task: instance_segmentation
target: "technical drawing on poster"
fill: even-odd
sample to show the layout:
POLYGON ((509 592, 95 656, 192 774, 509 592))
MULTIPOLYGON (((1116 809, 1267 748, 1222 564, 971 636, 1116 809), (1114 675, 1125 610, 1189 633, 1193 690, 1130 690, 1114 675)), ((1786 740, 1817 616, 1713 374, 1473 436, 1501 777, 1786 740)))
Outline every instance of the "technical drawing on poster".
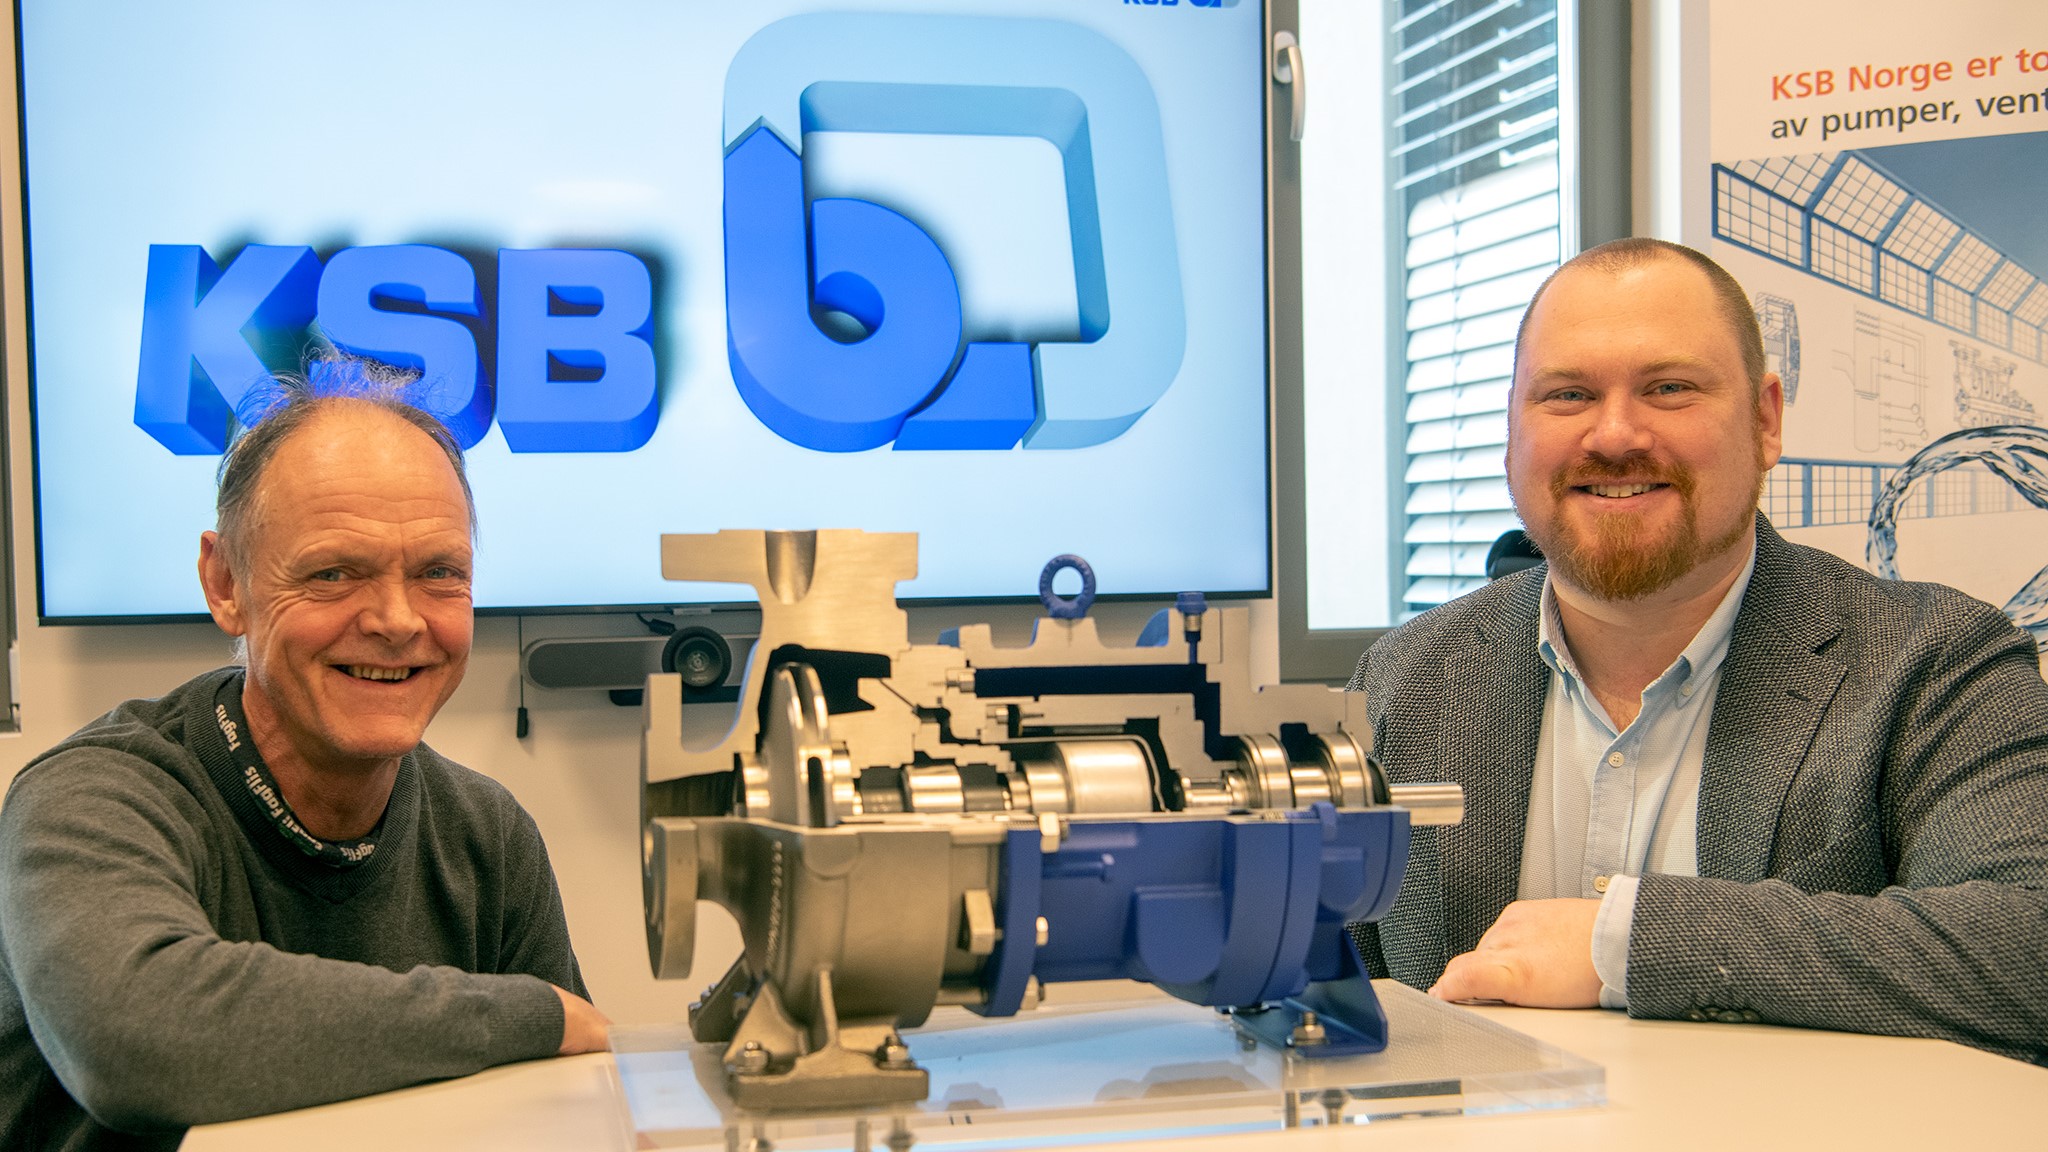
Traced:
POLYGON ((1796 304, 1787 298, 1769 293, 1759 293, 1753 303, 1762 338, 1765 357, 1765 371, 1777 374, 1781 379, 1786 405, 1793 405, 1797 400, 1801 361, 1801 349, 1796 304))
MULTIPOLYGON (((1868 150, 1798 155, 1714 165, 1714 236, 1967 336, 2022 360, 2048 365, 2048 287, 2033 269, 2048 268, 2048 242, 2039 235, 2037 167, 2048 171, 2048 134, 1938 142, 1868 150), (1986 206, 1976 213, 1958 212, 1917 187, 1929 181, 1942 181, 1942 198, 1982 201, 1986 206), (1988 163, 1957 151, 1967 147, 1992 156, 1988 163), (1893 170, 1912 171, 1911 181, 1893 170)), ((1759 322, 1765 322, 1766 301, 1784 297, 1758 297, 1759 322)))
POLYGON ((2036 406, 2013 386, 2016 362, 1952 338, 1949 342, 1954 358, 1955 399, 1958 424, 1964 428, 1983 428, 2007 424, 2038 424, 2036 406))
POLYGON ((2048 229, 2042 229, 2038 189, 2048 182, 2048 133, 2026 133, 1735 161, 1712 166, 1714 239, 1810 277, 1805 283, 1761 274, 1753 300, 1769 369, 1780 374, 1788 406, 1800 398, 1801 343, 1826 352, 1820 395, 1788 423, 1788 456, 1887 473, 1935 439, 1959 430, 2041 423, 2048 401, 2048 257, 2048 229))
POLYGON ((1859 451, 1910 454, 1928 441, 1924 347, 1919 337, 1905 327, 1860 309, 1855 312, 1854 350, 1835 352, 1837 368, 1851 379, 1855 442, 1859 451))
POLYGON ((1899 574, 1900 528, 1909 521, 1945 521, 1954 527, 1915 529, 1911 575, 1946 580, 2003 607, 2048 652, 2048 559, 2028 547, 1973 548, 1970 541, 1995 538, 2012 543, 2044 539, 2039 518, 2048 506, 2048 239, 2039 189, 2048 185, 2048 133, 2022 133, 1717 163, 1713 167, 1713 237, 1722 259, 1750 286, 1768 370, 1780 374, 1787 404, 1782 457, 1767 479, 1763 503, 1776 526, 1888 575, 1899 574), (1861 527, 1855 546, 1839 529, 1861 527))

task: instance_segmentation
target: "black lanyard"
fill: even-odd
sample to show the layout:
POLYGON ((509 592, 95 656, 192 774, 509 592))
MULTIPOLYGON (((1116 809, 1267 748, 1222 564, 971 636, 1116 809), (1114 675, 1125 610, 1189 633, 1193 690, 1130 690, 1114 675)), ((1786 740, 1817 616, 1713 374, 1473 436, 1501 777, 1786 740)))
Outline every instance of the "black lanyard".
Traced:
POLYGON ((214 716, 235 772, 264 815, 283 838, 308 857, 336 869, 351 869, 370 859, 377 846, 375 828, 369 837, 338 842, 321 839, 309 831, 295 815, 254 745, 241 704, 245 675, 227 677, 216 691, 214 716))

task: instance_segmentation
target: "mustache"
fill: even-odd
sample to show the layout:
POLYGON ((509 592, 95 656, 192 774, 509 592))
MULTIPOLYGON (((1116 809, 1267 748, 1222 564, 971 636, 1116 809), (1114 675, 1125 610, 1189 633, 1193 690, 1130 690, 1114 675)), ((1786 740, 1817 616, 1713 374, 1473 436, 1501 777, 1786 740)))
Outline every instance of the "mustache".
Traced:
POLYGON ((1696 479, 1692 471, 1684 466, 1650 459, 1619 461, 1590 456, 1574 461, 1554 474, 1549 484, 1553 498, 1562 499, 1571 488, 1596 484, 1648 483, 1669 485, 1683 496, 1691 496, 1696 486, 1696 479))

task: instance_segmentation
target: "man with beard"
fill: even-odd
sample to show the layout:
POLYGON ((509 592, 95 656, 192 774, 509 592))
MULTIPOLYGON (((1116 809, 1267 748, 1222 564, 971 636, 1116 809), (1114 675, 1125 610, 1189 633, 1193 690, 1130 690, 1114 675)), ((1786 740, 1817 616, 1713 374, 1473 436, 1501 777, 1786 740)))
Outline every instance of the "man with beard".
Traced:
POLYGON ((1505 464, 1517 511, 1548 560, 1414 619, 1365 653, 1351 687, 1367 692, 1377 759, 1393 780, 1458 780, 1467 792, 1466 823, 1415 831, 1407 883, 1387 920, 1354 929, 1368 967, 1447 998, 1559 1007, 1619 1006, 1638 1016, 1789 1024, 1950 1039, 2025 1059, 2048 1061, 2048 695, 2029 639, 1992 608, 1942 586, 1879 580, 1825 553, 1784 541, 1756 510, 1764 477, 1780 456, 1783 398, 1741 286, 1703 254, 1666 242, 1626 239, 1580 254, 1539 288, 1518 337, 1505 464))

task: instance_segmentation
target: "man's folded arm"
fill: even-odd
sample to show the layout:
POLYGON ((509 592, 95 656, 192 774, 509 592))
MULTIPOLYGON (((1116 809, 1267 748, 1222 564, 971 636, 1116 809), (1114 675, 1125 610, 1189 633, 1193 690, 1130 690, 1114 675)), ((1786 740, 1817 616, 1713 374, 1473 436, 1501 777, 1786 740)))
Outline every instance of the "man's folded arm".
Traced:
POLYGON ((2048 697, 2030 641, 1987 608, 1977 627, 1946 638, 1899 695, 1883 770, 1884 799, 1876 827, 1844 831, 1878 836, 1891 858, 1893 885, 1871 896, 1805 890, 1799 861, 1780 871, 1789 881, 1748 882, 1650 875, 1639 886, 1628 951, 1628 1003, 1632 1014, 1669 1017, 1712 1009, 1755 1012, 1764 1021, 1847 1030, 1945 1038, 2039 1061, 2048 1054, 2048 845, 2048 697))
POLYGON ((564 1007, 548 981, 529 975, 479 975, 444 966, 421 966, 403 974, 370 965, 284 952, 268 944, 226 940, 217 935, 198 897, 201 846, 176 832, 197 822, 170 793, 107 787, 109 776, 62 757, 23 774, 0 812, 0 955, 18 988, 31 1034, 65 1089, 99 1122, 124 1131, 175 1128, 330 1102, 554 1053, 563 1037, 564 1007))
POLYGON ((1891 888, 1874 897, 1804 891, 1781 881, 1744 882, 1653 874, 1642 879, 1630 943, 1626 994, 1631 1015, 1679 1019, 1693 1012, 1753 1012, 1761 1021, 1852 1031, 1948 1039, 2039 1062, 2048 1056, 2048 965, 2048 892, 1986 881, 1932 889, 1891 888))

